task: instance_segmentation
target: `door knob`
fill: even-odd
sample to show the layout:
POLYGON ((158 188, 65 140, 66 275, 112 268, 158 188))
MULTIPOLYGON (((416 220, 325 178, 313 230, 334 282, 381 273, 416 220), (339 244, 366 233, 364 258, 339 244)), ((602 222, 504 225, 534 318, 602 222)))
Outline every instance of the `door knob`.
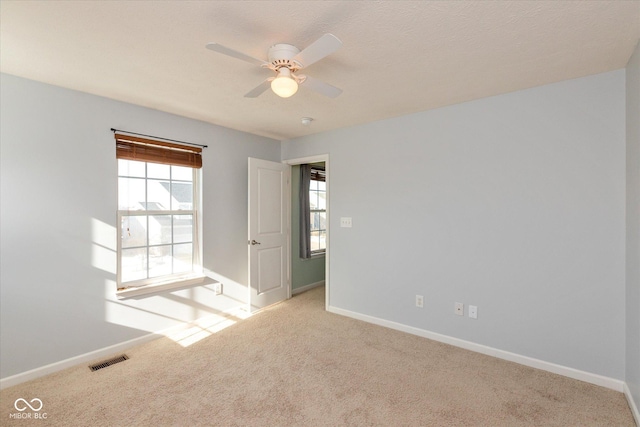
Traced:
POLYGON ((251 240, 250 243, 252 245, 259 245, 262 243, 255 241, 257 240, 251 240))

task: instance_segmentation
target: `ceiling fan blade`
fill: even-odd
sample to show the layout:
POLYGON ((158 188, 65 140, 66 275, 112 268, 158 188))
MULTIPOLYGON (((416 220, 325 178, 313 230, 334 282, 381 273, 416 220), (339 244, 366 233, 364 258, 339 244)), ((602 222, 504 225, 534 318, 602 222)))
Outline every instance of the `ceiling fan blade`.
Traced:
POLYGON ((338 38, 331 34, 327 33, 297 54, 292 60, 300 64, 302 68, 307 67, 312 64, 329 55, 337 50, 342 46, 342 42, 338 38))
POLYGON ((271 77, 264 81, 259 85, 244 95, 244 97, 251 98, 255 98, 262 94, 263 93, 271 87, 271 81, 275 78, 271 77))
POLYGON ((331 98, 335 98, 341 94, 342 90, 329 84, 309 76, 297 76, 300 78, 304 78, 304 80, 299 84, 316 92, 331 98))
POLYGON ((206 48, 216 52, 254 64, 262 66, 262 65, 269 64, 265 61, 253 57, 224 46, 214 42, 206 44, 206 48))

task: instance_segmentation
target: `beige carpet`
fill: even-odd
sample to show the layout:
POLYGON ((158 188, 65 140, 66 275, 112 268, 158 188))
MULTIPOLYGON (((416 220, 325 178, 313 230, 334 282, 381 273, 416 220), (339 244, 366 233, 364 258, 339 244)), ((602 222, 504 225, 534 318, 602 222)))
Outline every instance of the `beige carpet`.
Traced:
POLYGON ((185 348, 166 337, 127 351, 131 359, 93 373, 84 365, 3 390, 0 394, 0 425, 119 426, 463 426, 634 426, 633 417, 623 395, 614 391, 329 313, 324 311, 324 288, 317 288, 227 328, 185 348), (47 420, 18 420, 9 418, 9 414, 18 412, 12 407, 17 398, 40 398, 47 420))

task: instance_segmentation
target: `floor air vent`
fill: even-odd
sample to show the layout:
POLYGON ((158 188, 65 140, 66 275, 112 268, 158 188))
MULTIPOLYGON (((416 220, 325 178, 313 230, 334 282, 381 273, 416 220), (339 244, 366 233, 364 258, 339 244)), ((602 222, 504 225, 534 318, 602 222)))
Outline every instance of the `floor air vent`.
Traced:
POLYGON ((128 356, 123 354, 123 355, 104 361, 101 362, 90 366, 89 367, 92 371, 96 371, 107 367, 124 361, 129 359, 128 356))

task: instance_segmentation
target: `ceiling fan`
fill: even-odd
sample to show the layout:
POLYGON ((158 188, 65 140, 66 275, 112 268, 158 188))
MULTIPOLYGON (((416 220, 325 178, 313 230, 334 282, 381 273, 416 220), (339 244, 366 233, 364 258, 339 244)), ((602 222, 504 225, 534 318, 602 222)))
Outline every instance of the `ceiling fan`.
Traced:
POLYGON ((280 97, 287 98, 295 94, 300 85, 331 98, 335 98, 341 94, 342 90, 329 84, 306 75, 296 74, 300 70, 305 68, 331 54, 342 46, 342 42, 332 34, 326 34, 301 51, 291 44, 275 44, 268 49, 268 61, 261 60, 213 42, 207 44, 206 48, 274 71, 276 75, 267 79, 243 96, 250 98, 258 97, 270 87, 280 97))

